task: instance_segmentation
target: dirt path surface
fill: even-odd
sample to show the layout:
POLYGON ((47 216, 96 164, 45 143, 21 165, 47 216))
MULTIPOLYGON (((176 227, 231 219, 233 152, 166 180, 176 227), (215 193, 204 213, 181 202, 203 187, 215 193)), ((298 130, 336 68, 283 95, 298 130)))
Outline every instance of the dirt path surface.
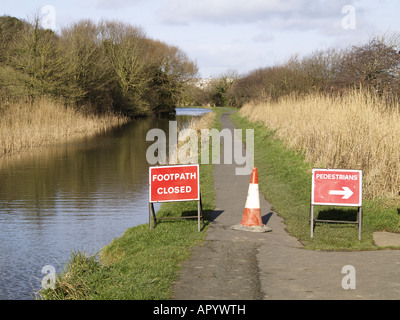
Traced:
MULTIPOLYGON (((216 209, 212 216, 213 220, 208 230, 205 242, 193 248, 192 257, 183 264, 179 279, 174 288, 174 299, 179 300, 328 300, 400 299, 400 251, 388 250, 361 252, 317 252, 304 250, 300 242, 285 231, 285 223, 260 193, 262 220, 273 231, 268 233, 256 233, 234 230, 230 227, 241 222, 251 176, 235 176, 236 164, 228 165, 215 165, 214 173, 216 197, 216 209), (354 267, 356 288, 345 290, 342 286, 342 281, 348 275, 341 269, 348 265, 354 267)), ((235 129, 227 113, 220 118, 223 128, 235 129)))

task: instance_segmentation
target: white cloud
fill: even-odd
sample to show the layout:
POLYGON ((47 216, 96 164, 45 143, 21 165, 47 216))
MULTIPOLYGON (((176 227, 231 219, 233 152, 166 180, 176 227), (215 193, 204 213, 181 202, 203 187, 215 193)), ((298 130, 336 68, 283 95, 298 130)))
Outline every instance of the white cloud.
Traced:
POLYGON ((116 10, 134 5, 143 0, 86 0, 83 4, 88 7, 94 7, 100 9, 105 9, 109 10, 111 9, 116 10))
POLYGON ((241 69, 247 69, 249 62, 253 58, 254 52, 249 51, 249 49, 242 45, 238 44, 230 44, 226 43, 216 44, 217 43, 209 44, 204 43, 198 45, 196 49, 197 54, 201 57, 200 62, 208 66, 206 74, 201 76, 212 77, 217 77, 229 70, 234 70, 240 72, 244 71, 241 69))
POLYGON ((260 32, 259 34, 255 35, 252 39, 256 42, 261 42, 268 43, 273 41, 274 39, 275 41, 275 36, 272 34, 268 32, 260 32))
POLYGON ((283 27, 308 28, 315 22, 319 23, 320 19, 331 23, 332 19, 341 20, 341 10, 344 5, 352 4, 355 0, 267 0, 193 0, 189 1, 185 0, 166 0, 164 4, 158 13, 164 23, 177 24, 189 24, 193 22, 201 22, 219 24, 234 24, 264 22, 272 22, 273 25, 283 27))

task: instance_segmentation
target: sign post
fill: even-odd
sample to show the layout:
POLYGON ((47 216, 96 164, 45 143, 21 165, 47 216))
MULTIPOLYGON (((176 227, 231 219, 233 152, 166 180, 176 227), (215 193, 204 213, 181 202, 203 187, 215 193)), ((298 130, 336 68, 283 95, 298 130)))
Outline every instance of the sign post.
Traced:
POLYGON ((157 220, 188 219, 198 218, 198 231, 201 231, 200 222, 203 218, 203 213, 200 189, 199 164, 194 165, 185 165, 169 166, 149 167, 149 225, 152 230, 152 217, 156 225, 157 220), (198 201, 198 215, 196 216, 175 217, 163 218, 156 218, 154 207, 154 203, 173 202, 177 202, 180 201, 198 201))
POLYGON ((359 240, 361 240, 362 214, 362 171, 358 170, 324 169, 313 169, 312 174, 312 185, 311 208, 310 218, 311 230, 311 238, 313 238, 315 222, 338 223, 350 223, 358 225, 359 233, 359 240), (322 220, 314 219, 313 205, 335 206, 358 207, 358 214, 356 222, 342 221, 322 220))

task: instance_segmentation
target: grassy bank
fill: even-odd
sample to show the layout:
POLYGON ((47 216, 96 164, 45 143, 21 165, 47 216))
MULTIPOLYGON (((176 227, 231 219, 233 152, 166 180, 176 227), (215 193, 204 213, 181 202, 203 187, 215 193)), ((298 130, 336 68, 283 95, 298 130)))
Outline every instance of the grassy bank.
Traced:
POLYGON ((32 104, 24 102, 8 104, 0 106, 0 157, 10 155, 34 148, 46 147, 52 144, 69 141, 88 135, 92 135, 104 131, 117 125, 121 125, 127 122, 127 118, 111 114, 98 116, 80 111, 72 107, 66 107, 62 104, 45 99, 38 99, 32 104))
MULTIPOLYGON (((171 299, 172 287, 177 278, 181 263, 190 257, 190 248, 204 240, 207 223, 201 233, 197 232, 197 220, 167 220, 162 222, 150 231, 148 224, 129 228, 121 237, 116 239, 102 250, 99 255, 89 256, 82 252, 73 253, 68 263, 61 274, 57 277, 55 290, 47 290, 39 292, 40 298, 51 300, 87 299, 106 300, 156 300, 171 299)), ((205 214, 214 209, 213 165, 200 165, 201 192, 205 214)), ((197 202, 177 202, 163 204, 157 213, 157 217, 177 217, 187 214, 192 216, 197 214, 197 202)), ((197 130, 218 125, 217 120, 222 111, 218 109, 216 118, 209 115, 202 118, 205 122, 193 122, 191 127, 197 130)))
MULTIPOLYGON (((285 220, 288 232, 299 239, 307 249, 318 250, 365 250, 376 249, 373 243, 373 231, 383 231, 400 232, 400 217, 398 213, 399 202, 392 198, 385 198, 371 197, 363 202, 363 218, 362 241, 358 241, 358 233, 354 225, 332 224, 317 224, 313 241, 310 237, 310 228, 309 224, 311 189, 311 171, 314 166, 304 150, 291 144, 290 139, 295 140, 293 131, 289 131, 282 123, 287 123, 301 131, 302 127, 314 127, 314 132, 323 131, 323 126, 315 123, 311 113, 301 112, 295 108, 308 108, 300 100, 298 103, 285 106, 280 104, 267 105, 252 105, 245 107, 240 112, 233 115, 232 119, 238 128, 255 130, 255 164, 258 168, 260 189, 269 202, 273 203, 275 209, 285 220), (271 125, 274 121, 280 124, 271 125)), ((356 220, 356 209, 350 209, 323 207, 316 207, 316 218, 334 220, 356 220)), ((307 140, 310 144, 312 138, 303 131, 295 135, 300 139, 307 140)), ((315 107, 320 107, 320 112, 325 113, 329 117, 327 110, 323 111, 328 106, 322 106, 308 98, 315 107)), ((325 141, 325 145, 331 146, 325 152, 332 152, 334 142, 325 141)), ((348 130, 347 126, 343 131, 342 137, 348 130)), ((390 130, 382 128, 387 134, 390 130)), ((360 128, 355 124, 352 128, 360 128)), ((338 147, 344 148, 346 143, 338 147)), ((337 111, 342 110, 337 105, 337 111)), ((365 133, 365 128, 360 129, 365 133)), ((311 146, 315 146, 315 137, 314 142, 311 146)), ((304 146, 310 146, 306 142, 304 146)), ((350 120, 355 121, 354 117, 350 120)))

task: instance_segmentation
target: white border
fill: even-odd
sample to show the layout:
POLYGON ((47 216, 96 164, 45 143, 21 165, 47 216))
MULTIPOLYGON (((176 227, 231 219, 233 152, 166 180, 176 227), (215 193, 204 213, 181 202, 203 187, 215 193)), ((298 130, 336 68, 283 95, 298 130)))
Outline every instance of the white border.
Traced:
POLYGON ((200 199, 200 173, 199 164, 195 164, 191 165, 175 165, 163 166, 149 167, 149 203, 159 203, 176 202, 195 201, 199 201, 200 199), (197 167, 198 183, 198 191, 197 198, 195 199, 171 200, 159 201, 151 201, 151 173, 152 169, 171 168, 177 168, 178 167, 197 167))
POLYGON ((337 169, 325 169, 322 168, 318 169, 313 169, 312 172, 312 180, 311 201, 311 205, 332 206, 355 207, 361 207, 362 205, 362 186, 363 182, 362 177, 363 179, 363 174, 362 170, 357 170, 337 169), (326 171, 337 172, 337 171, 341 172, 358 173, 360 174, 359 191, 359 203, 357 204, 347 204, 339 203, 341 204, 335 203, 315 203, 314 200, 314 173, 317 171, 326 171))

